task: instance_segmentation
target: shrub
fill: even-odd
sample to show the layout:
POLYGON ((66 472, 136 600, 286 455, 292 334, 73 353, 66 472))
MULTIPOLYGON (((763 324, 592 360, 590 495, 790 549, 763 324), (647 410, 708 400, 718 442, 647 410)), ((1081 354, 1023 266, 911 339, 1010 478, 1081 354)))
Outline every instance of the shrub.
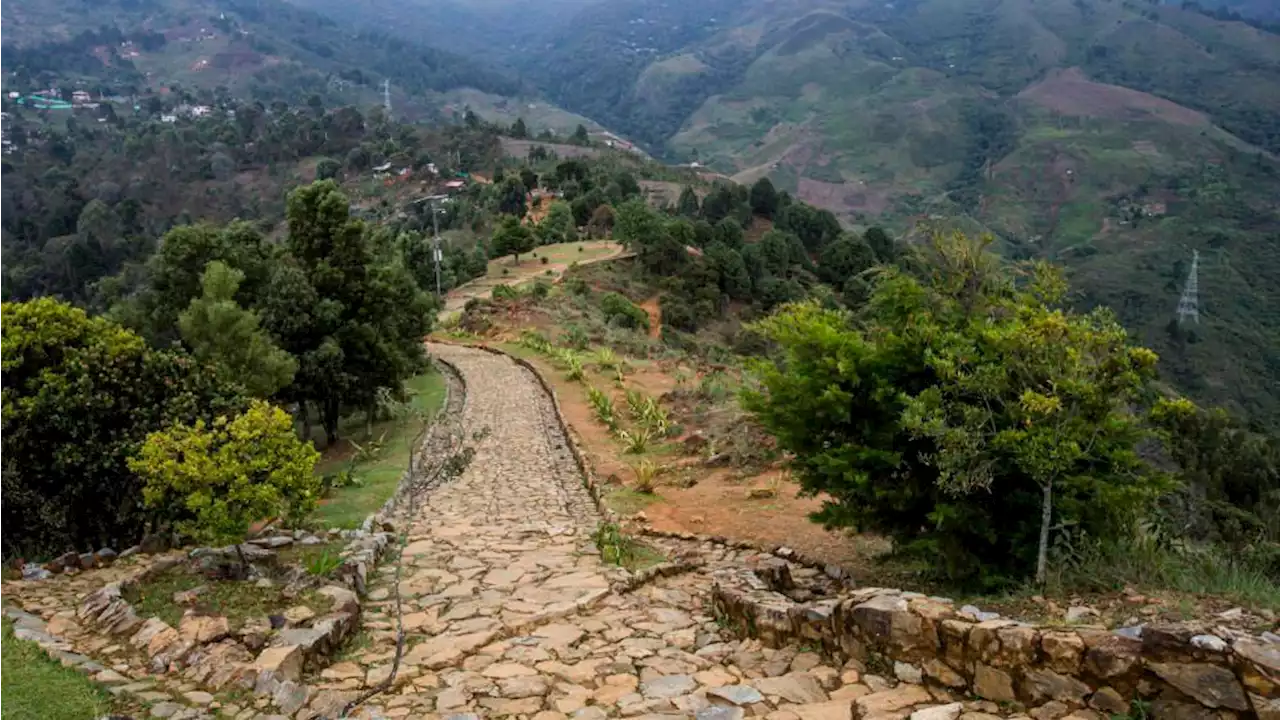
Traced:
POLYGON ((140 336, 105 319, 90 317, 83 311, 49 297, 22 303, 5 303, 2 307, 3 391, 3 547, 5 554, 35 557, 77 548, 132 545, 146 528, 141 482, 126 463, 149 433, 178 421, 187 422, 244 407, 239 388, 216 369, 177 352, 151 350, 140 336))
POLYGON ((605 315, 608 322, 624 327, 648 331, 650 326, 647 313, 620 294, 615 292, 607 292, 600 298, 600 306, 605 315))
POLYGON ((649 494, 654 493, 654 482, 659 470, 655 463, 649 460, 643 460, 635 466, 636 482, 634 488, 637 492, 649 494))
POLYGON ((492 291, 492 299, 496 301, 507 301, 519 299, 520 294, 517 289, 505 284, 499 284, 494 287, 492 291))
POLYGON ((525 293, 529 296, 536 299, 544 299, 550 294, 551 288, 551 284, 543 280, 539 279, 532 283, 526 288, 525 293))
POLYGON ((544 256, 540 258, 540 260, 541 264, 545 265, 549 264, 549 258, 545 256, 544 256))
POLYGON ((221 416, 208 425, 199 420, 193 425, 178 424, 148 436, 137 456, 129 460, 129 467, 145 481, 143 496, 147 506, 156 510, 184 536, 207 543, 237 543, 243 540, 251 523, 277 517, 296 522, 315 507, 321 485, 313 470, 319 455, 314 448, 298 439, 289 414, 262 401, 254 401, 245 412, 232 418, 221 416))
POLYGON ((571 277, 566 280, 564 285, 566 290, 571 294, 577 296, 584 296, 589 292, 590 288, 586 281, 579 277, 571 277))
POLYGON ((577 350, 584 350, 590 345, 590 338, 587 333, 581 326, 575 325, 568 325, 560 337, 560 343, 577 350))
POLYGON ((624 452, 632 454, 642 454, 648 449, 648 445, 653 435, 648 428, 641 427, 630 430, 619 430, 617 434, 619 438, 624 444, 624 452))

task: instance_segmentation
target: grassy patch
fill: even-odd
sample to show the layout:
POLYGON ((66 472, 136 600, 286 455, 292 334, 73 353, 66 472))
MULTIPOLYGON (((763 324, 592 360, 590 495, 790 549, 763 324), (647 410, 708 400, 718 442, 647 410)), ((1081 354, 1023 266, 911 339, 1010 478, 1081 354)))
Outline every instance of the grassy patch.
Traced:
POLYGON ((604 499, 605 504, 620 515, 631 515, 642 510, 661 497, 654 493, 642 493, 627 487, 619 487, 607 493, 604 499))
POLYGON ((608 563, 618 565, 632 571, 642 570, 665 561, 666 557, 655 549, 622 532, 618 525, 613 523, 606 523, 599 526, 595 532, 594 539, 604 561, 608 563))
POLYGON ((333 490, 312 515, 313 520, 323 527, 355 528, 391 496, 408 464, 413 441, 421 430, 426 419, 432 418, 443 404, 446 390, 444 378, 434 370, 410 379, 406 384, 413 413, 406 419, 375 424, 372 438, 382 438, 381 448, 374 456, 356 461, 339 457, 331 457, 317 465, 316 472, 322 475, 349 469, 355 479, 355 484, 333 490))
POLYGON ((114 705, 112 697, 86 676, 51 659, 34 643, 16 639, 13 634, 12 622, 5 620, 3 624, 3 650, 0 654, 2 669, 3 720, 90 720, 110 713, 114 705))
POLYGON ((233 626, 239 626, 249 618, 271 615, 297 605, 306 605, 319 613, 327 607, 327 600, 309 591, 292 598, 283 598, 281 586, 259 587, 253 582, 213 581, 196 572, 188 566, 182 565, 156 575, 132 587, 126 594, 126 598, 135 608, 140 617, 157 617, 176 629, 186 608, 173 602, 174 593, 206 586, 205 591, 198 595, 195 607, 198 611, 226 616, 233 626))

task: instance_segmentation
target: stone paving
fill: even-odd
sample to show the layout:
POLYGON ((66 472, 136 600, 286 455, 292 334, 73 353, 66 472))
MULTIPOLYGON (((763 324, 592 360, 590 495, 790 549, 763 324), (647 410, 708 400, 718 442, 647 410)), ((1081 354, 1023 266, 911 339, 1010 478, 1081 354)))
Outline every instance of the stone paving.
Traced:
MULTIPOLYGON (((508 358, 469 348, 432 346, 432 354, 458 368, 468 387, 463 432, 476 439, 474 460, 458 479, 421 500, 405 552, 400 588, 408 648, 391 690, 372 699, 356 713, 358 717, 513 717, 518 718, 695 717, 707 720, 760 715, 774 720, 907 717, 915 706, 942 706, 940 720, 954 720, 964 713, 995 713, 994 703, 954 703, 946 693, 879 677, 858 666, 831 667, 819 655, 794 648, 775 650, 729 636, 708 613, 709 571, 749 560, 750 551, 714 550, 699 571, 655 580, 627 593, 610 590, 613 568, 602 563, 591 536, 601 520, 556 421, 551 403, 531 373, 508 358)), ((318 686, 338 697, 350 697, 388 677, 394 655, 395 627, 389 566, 373 589, 363 622, 370 646, 323 671, 318 686)))

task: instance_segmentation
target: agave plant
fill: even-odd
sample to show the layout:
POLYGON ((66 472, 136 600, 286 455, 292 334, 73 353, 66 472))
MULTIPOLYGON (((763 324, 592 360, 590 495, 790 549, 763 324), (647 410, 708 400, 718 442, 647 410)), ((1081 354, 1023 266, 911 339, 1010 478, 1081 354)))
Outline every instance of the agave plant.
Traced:
POLYGON ((607 347, 602 347, 597 350, 594 355, 594 361, 597 367, 602 370, 611 370, 618 369, 621 364, 621 359, 615 351, 607 347))
POLYGON ((612 430, 617 428, 617 418, 612 399, 607 394, 592 386, 588 386, 587 390, 589 402, 595 412, 597 419, 612 430))
POLYGON ((660 470, 656 464, 649 460, 643 460, 634 467, 636 478, 636 482, 634 488, 637 492, 648 494, 654 493, 654 481, 660 470))
POLYGON ((624 452, 631 454, 640 454, 645 452, 648 448, 652 435, 649 429, 644 427, 641 427, 630 430, 618 430, 617 435, 624 445, 624 452))

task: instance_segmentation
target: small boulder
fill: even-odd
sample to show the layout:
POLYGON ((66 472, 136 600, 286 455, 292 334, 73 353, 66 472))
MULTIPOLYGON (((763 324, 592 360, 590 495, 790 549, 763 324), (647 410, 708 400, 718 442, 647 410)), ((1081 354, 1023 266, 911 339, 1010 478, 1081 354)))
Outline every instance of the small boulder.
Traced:
POLYGON ((1096 609, 1085 606, 1070 606, 1065 613, 1065 621, 1069 624, 1077 624, 1084 623, 1092 619, 1100 617, 1100 613, 1096 609))
POLYGON ((96 552, 96 557, 99 564, 105 566, 109 566, 117 559, 118 555, 112 548, 104 547, 96 552))
POLYGON ((963 710, 963 703, 956 702, 949 704, 925 708, 914 712, 910 715, 911 720, 957 720, 963 710))

